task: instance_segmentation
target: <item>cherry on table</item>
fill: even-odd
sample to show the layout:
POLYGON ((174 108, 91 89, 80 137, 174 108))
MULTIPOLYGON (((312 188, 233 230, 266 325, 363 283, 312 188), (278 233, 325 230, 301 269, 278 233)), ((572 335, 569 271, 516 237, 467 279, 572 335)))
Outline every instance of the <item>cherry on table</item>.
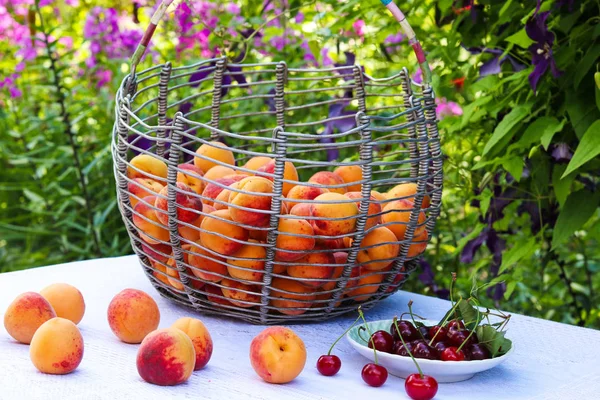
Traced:
POLYGON ((438 388, 438 383, 433 377, 426 375, 420 376, 422 375, 418 374, 412 374, 408 376, 405 382, 405 390, 407 394, 411 399, 416 400, 431 400, 436 395, 438 388))
POLYGON ((398 326, 397 330, 393 323, 390 328, 390 333, 392 334, 394 341, 400 341, 400 334, 405 342, 412 341, 419 338, 420 336, 418 332, 412 323, 408 321, 401 320, 397 322, 398 326))
POLYGON ((465 352, 468 356, 470 360, 482 360, 491 358, 491 355, 489 351, 485 346, 478 343, 474 343, 465 347, 465 352))
POLYGON ((368 347, 373 349, 373 343, 376 350, 388 353, 392 353, 393 348, 394 344, 394 340, 391 334, 383 330, 379 330, 372 334, 372 335, 368 342, 368 347))
POLYGON ((322 355, 317 362, 317 368, 320 373, 325 376, 332 376, 338 373, 341 367, 341 361, 338 356, 334 355, 322 355))
POLYGON ((465 354, 462 349, 460 351, 458 348, 451 346, 452 347, 447 347, 441 354, 441 360, 444 361, 464 361, 465 359, 465 354))
POLYGON ((388 375, 387 369, 380 365, 373 363, 369 363, 364 366, 361 373, 362 378, 364 382, 373 387, 380 387, 386 382, 388 375))

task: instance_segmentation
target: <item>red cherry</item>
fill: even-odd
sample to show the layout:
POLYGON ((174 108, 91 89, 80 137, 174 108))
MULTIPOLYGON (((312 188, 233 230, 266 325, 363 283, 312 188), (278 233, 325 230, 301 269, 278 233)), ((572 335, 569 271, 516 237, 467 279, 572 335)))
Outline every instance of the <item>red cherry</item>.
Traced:
POLYGON ((464 361, 465 359, 465 354, 462 349, 460 350, 459 351, 457 347, 448 347, 442 351, 441 356, 441 360, 444 361, 464 361))
POLYGON ((338 373, 341 367, 341 361, 339 357, 335 355, 322 355, 317 362, 317 368, 320 373, 325 376, 332 376, 338 373))
POLYGON ((381 330, 374 333, 369 340, 368 345, 369 348, 373 348, 373 343, 376 350, 388 353, 392 353, 393 346, 394 344, 394 340, 391 334, 385 331, 381 330))
POLYGON ((405 390, 407 394, 411 399, 416 400, 429 400, 433 398, 436 394, 438 389, 438 384, 436 380, 432 377, 424 374, 422 378, 420 374, 412 374, 407 377, 405 384, 405 390))
POLYGON ((429 337, 433 339, 433 343, 438 343, 436 342, 444 341, 446 338, 448 331, 446 328, 437 325, 432 327, 429 330, 429 337))
POLYGON ((379 364, 369 363, 364 366, 361 373, 362 378, 364 382, 373 387, 380 387, 386 382, 388 375, 387 369, 379 364))
POLYGON ((448 332, 456 330, 456 331, 465 329, 464 323, 462 321, 458 320, 453 320, 449 322, 446 327, 448 332))

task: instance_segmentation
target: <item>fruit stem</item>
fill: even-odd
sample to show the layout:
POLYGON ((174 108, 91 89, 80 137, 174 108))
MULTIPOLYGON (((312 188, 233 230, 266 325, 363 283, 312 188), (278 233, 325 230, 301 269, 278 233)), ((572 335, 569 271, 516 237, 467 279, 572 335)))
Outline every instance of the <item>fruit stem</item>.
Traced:
MULTIPOLYGON (((419 333, 419 334, 422 338, 422 339, 426 340, 422 333, 421 332, 417 327, 416 320, 415 322, 414 316, 412 310, 412 306, 413 302, 411 299, 408 304, 409 313, 411 317, 413 324, 419 333)), ((421 319, 423 319, 422 317, 421 319)))
MULTIPOLYGON (((440 327, 444 326, 448 319, 453 313, 456 309, 462 300, 462 298, 459 298, 459 300, 453 306, 439 325, 440 327)), ((440 331, 440 329, 438 329, 435 334, 430 341, 428 345, 431 346, 436 338, 440 331)))
POLYGON ((378 360, 377 353, 375 346, 375 344, 372 338, 372 335, 369 328, 366 320, 362 311, 361 307, 359 306, 358 310, 359 316, 364 322, 365 329, 366 329, 369 336, 369 340, 370 340, 373 347, 375 362, 375 364, 378 364, 378 360))
MULTIPOLYGON (((401 314, 399 320, 400 318, 400 322, 401 320, 402 322, 404 315, 409 314, 410 316, 410 312, 405 312, 401 314)), ((426 318, 419 315, 415 313, 411 314, 417 317, 422 320, 425 320, 426 318)))
POLYGON ((458 348, 456 352, 458 353, 465 345, 470 339, 475 332, 477 326, 479 325, 480 321, 480 313, 479 306, 477 302, 474 298, 471 298, 471 300, 474 304, 475 308, 477 312, 477 316, 476 318, 475 325, 465 340, 461 344, 458 348))
POLYGON ((349 328, 347 328, 345 332, 334 341, 334 342, 331 346, 327 354, 328 355, 330 355, 334 347, 339 341, 339 340, 347 334, 356 324, 360 319, 360 315, 352 324, 349 328))
POLYGON ((397 322, 397 317, 394 317, 393 322, 395 328, 399 334, 398 335, 404 347, 411 358, 412 360, 415 364, 418 370, 421 379, 424 379, 424 375, 419 365, 414 357, 411 352, 403 338, 401 334, 400 336, 400 331, 397 322))

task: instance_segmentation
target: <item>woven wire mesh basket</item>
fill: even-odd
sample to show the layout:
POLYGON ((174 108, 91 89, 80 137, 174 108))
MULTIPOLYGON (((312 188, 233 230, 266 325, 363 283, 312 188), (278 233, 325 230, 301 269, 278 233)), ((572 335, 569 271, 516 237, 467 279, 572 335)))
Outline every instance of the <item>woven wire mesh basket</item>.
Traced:
POLYGON ((439 214, 442 186, 442 162, 430 70, 414 33, 393 1, 385 3, 407 33, 424 75, 424 84, 415 85, 406 68, 383 80, 370 77, 358 66, 312 69, 288 68, 285 62, 235 64, 222 57, 175 68, 169 62, 136 73, 136 66, 170 1, 163 1, 132 60, 132 73, 125 77, 117 94, 112 146, 119 207, 135 251, 148 278, 161 295, 201 312, 229 316, 261 324, 320 321, 354 310, 360 303, 365 310, 396 291, 416 268, 418 256, 424 251, 439 214), (344 107, 345 112, 332 116, 333 107, 344 107))

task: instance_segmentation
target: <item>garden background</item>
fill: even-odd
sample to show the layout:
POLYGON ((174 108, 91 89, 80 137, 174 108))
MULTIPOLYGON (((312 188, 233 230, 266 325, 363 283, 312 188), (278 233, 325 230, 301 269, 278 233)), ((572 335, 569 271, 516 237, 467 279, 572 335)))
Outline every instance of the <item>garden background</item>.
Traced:
MULTIPOLYGON (((492 284, 481 299, 491 307, 600 329, 600 222, 600 158, 600 0, 493 1, 413 0, 399 2, 425 47, 433 71, 445 160, 443 210, 419 271, 403 287, 408 290, 446 298, 452 271, 458 274, 457 288, 466 295, 473 281, 492 284)), ((0 0, 0 272, 84 259, 132 254, 129 239, 117 208, 110 147, 115 91, 129 68, 128 63, 156 4, 151 0, 0 0)), ((323 66, 358 63, 364 65, 367 73, 379 76, 394 73, 406 65, 414 73, 416 63, 410 47, 387 11, 375 0, 249 0, 241 2, 189 0, 179 6, 158 29, 142 68, 169 60, 175 64, 190 63, 221 54, 260 61, 285 60, 293 66, 323 66)))

